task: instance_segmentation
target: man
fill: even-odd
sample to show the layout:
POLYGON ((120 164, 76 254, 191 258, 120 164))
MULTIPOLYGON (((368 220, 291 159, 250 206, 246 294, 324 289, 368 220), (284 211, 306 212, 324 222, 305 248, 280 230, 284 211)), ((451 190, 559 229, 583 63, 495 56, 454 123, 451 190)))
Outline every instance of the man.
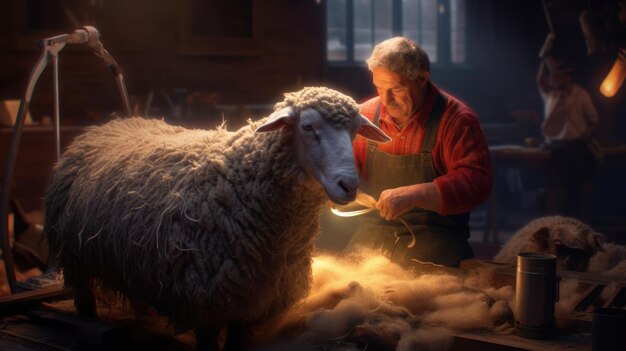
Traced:
POLYGON ((457 99, 436 87, 430 80, 428 55, 414 42, 406 37, 395 37, 378 44, 367 62, 378 96, 362 104, 361 113, 383 129, 393 140, 386 144, 373 144, 361 138, 355 139, 354 146, 355 157, 361 177, 361 191, 373 197, 378 212, 364 217, 348 245, 349 249, 358 245, 382 251, 399 263, 428 262, 449 266, 458 266, 461 260, 473 257, 473 252, 467 241, 469 237, 469 211, 484 202, 490 195, 492 184, 491 162, 487 143, 474 112, 457 99))
POLYGON ((576 217, 584 216, 581 210, 583 203, 582 190, 592 175, 596 164, 596 158, 593 150, 596 144, 592 137, 598 125, 599 120, 598 115, 588 92, 572 80, 573 69, 567 66, 551 57, 546 57, 540 64, 537 80, 538 88, 544 103, 544 120, 542 124, 542 132, 544 140, 551 151, 547 181, 550 188, 555 190, 556 194, 548 194, 549 206, 553 212, 576 217), (546 64, 550 70, 549 77, 545 71, 546 64))

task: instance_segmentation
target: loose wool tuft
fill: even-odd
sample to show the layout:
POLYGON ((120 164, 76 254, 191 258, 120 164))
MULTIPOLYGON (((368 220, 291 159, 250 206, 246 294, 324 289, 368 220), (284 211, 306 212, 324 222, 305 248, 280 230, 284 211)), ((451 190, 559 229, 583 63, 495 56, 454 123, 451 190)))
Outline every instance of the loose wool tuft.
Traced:
MULTIPOLYGON (((306 295, 311 283, 311 254, 319 227, 320 210, 326 198, 322 186, 307 176, 297 163, 292 148, 293 132, 285 127, 281 132, 259 133, 254 132, 264 121, 252 122, 234 133, 221 128, 213 130, 191 130, 169 125, 162 121, 133 117, 90 128, 70 145, 56 166, 46 196, 45 233, 49 248, 50 264, 63 270, 66 286, 80 292, 94 285, 136 301, 146 302, 168 317, 179 332, 200 325, 224 325, 232 321, 257 322, 278 314, 306 295)), ((314 107, 335 124, 344 124, 355 116, 358 107, 353 100, 327 88, 306 88, 299 92, 288 94, 278 108, 290 105, 300 108, 314 107)))
POLYGON ((626 246, 613 243, 605 243, 603 246, 603 251, 598 253, 591 257, 589 265, 588 272, 593 272, 608 276, 613 276, 622 278, 626 277, 626 246))

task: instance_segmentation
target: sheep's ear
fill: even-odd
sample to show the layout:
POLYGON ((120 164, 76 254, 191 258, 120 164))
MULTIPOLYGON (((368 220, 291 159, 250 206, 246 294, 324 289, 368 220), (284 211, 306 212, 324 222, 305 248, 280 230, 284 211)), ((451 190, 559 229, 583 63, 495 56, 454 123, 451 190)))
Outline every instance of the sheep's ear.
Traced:
POLYGON ((545 227, 543 227, 539 229, 533 234, 532 235, 532 239, 542 251, 549 247, 549 243, 550 233, 549 228, 545 227))
POLYGON ((597 250, 597 251, 604 252, 605 252, 604 247, 603 248, 606 238, 603 234, 599 233, 593 233, 592 235, 593 241, 597 250))
POLYGON ((386 143, 391 141, 392 139, 378 127, 375 125, 365 117, 361 115, 358 116, 360 122, 360 126, 356 133, 367 139, 380 143, 386 143))
POLYGON ((256 132, 265 132, 277 130, 286 125, 292 124, 296 116, 296 111, 294 107, 288 106, 272 113, 267 119, 265 123, 256 129, 256 132))

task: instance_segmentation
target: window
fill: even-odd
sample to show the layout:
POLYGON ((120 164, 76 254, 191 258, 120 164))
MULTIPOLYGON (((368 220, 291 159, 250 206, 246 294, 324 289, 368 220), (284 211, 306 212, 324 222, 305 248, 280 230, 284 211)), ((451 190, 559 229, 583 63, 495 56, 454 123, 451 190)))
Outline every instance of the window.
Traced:
POLYGON ((466 16, 465 0, 326 0, 327 60, 331 62, 360 63, 365 61, 376 43, 397 35, 404 35, 416 41, 428 54, 431 62, 445 64, 460 64, 466 61, 465 35, 466 31, 466 16))

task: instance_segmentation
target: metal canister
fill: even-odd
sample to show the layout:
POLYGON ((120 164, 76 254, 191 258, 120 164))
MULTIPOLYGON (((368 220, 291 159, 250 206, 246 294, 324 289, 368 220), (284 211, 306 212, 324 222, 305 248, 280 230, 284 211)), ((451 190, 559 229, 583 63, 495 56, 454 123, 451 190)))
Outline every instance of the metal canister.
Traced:
POLYGON ((516 334, 525 338, 544 339, 553 336, 555 331, 555 303, 558 299, 558 287, 560 278, 556 274, 556 256, 543 253, 519 253, 517 261, 515 307, 515 318, 514 329, 516 334))

